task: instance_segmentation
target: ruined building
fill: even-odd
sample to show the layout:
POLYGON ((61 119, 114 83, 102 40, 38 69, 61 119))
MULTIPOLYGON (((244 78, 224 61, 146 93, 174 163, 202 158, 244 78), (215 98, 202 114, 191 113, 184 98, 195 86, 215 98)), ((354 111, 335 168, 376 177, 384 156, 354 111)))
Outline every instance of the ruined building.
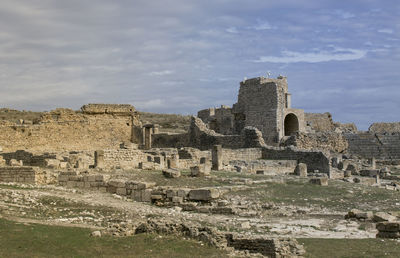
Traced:
POLYGON ((291 107, 291 95, 288 91, 288 86, 286 77, 280 76, 276 79, 260 77, 245 80, 240 83, 239 95, 237 103, 231 108, 227 106, 221 106, 221 108, 211 108, 199 111, 197 116, 201 119, 213 130, 218 133, 226 135, 233 135, 240 134, 246 126, 251 126, 256 128, 261 131, 266 144, 271 145, 277 145, 285 136, 289 136, 298 132, 304 132, 305 128, 304 115, 304 110, 300 109, 295 109, 291 107))

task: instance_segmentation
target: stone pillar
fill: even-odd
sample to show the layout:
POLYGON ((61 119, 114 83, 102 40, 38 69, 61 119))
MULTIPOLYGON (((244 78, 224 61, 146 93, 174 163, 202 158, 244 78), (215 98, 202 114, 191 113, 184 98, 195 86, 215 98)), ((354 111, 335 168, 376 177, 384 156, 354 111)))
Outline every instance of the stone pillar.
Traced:
POLYGON ((371 160, 371 167, 372 169, 376 169, 376 161, 375 157, 372 157, 371 160))
POLYGON ((102 150, 99 150, 95 151, 95 156, 94 154, 95 162, 94 167, 97 168, 104 168, 104 151, 102 150))
POLYGON ((376 181, 374 182, 378 185, 380 185, 380 183, 381 183, 379 174, 378 173, 375 177, 376 181))
POLYGON ((145 127, 144 143, 144 147, 146 150, 151 149, 151 144, 152 138, 151 140, 152 131, 151 133, 152 129, 153 128, 147 127, 145 127))
POLYGON ((214 145, 212 148, 212 170, 222 170, 222 145, 214 145))
POLYGON ((286 105, 285 105, 287 109, 291 108, 291 94, 290 93, 286 93, 285 95, 286 99, 286 105))
POLYGON ((168 168, 179 168, 179 155, 177 154, 172 154, 170 158, 168 158, 168 168))

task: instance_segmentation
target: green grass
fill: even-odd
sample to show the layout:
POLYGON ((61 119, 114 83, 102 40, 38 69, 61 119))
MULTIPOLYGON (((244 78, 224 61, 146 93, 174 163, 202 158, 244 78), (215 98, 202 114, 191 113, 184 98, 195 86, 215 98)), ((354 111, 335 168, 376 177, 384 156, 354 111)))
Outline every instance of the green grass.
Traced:
POLYGON ((373 257, 400 257, 400 242, 395 240, 381 239, 298 239, 299 243, 304 245, 306 252, 305 257, 313 258, 322 257, 326 258, 343 257, 350 257, 354 258, 358 257, 362 258, 373 257))
POLYGON ((169 236, 160 236, 153 234, 142 234, 129 237, 123 237, 119 238, 111 237, 106 237, 96 238, 90 237, 90 230, 79 228, 52 226, 33 224, 23 224, 1 219, 0 220, 0 257, 226 257, 226 253, 220 250, 207 246, 203 246, 197 242, 169 236))
POLYGON ((396 203, 400 203, 400 194, 399 192, 362 185, 330 180, 328 186, 320 186, 308 183, 308 179, 291 179, 283 183, 271 182, 249 189, 232 193, 235 195, 247 196, 248 198, 255 199, 263 202, 267 202, 289 204, 300 206, 316 206, 330 208, 339 211, 347 211, 353 208, 357 208, 363 210, 368 210, 395 211, 400 209, 392 204, 396 203))

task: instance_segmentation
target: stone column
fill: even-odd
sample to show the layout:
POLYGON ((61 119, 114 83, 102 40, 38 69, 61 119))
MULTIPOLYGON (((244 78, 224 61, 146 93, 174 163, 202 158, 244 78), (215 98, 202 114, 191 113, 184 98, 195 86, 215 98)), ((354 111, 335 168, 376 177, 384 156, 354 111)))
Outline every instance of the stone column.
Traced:
POLYGON ((99 150, 95 151, 95 165, 94 163, 95 168, 104 168, 104 151, 102 150, 99 150))
POLYGON ((222 145, 214 145, 212 149, 212 170, 222 170, 223 165, 222 162, 222 145))
POLYGON ((144 146, 145 144, 145 149, 151 149, 151 142, 152 138, 151 140, 152 128, 150 127, 145 127, 145 142, 144 146))
POLYGON ((372 169, 376 169, 376 161, 375 157, 372 157, 371 160, 371 167, 372 169))

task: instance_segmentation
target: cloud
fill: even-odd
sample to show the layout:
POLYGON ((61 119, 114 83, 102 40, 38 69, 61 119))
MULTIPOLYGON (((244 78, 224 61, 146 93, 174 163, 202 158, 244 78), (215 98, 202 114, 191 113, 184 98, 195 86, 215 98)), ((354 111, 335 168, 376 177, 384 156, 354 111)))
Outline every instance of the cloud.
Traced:
POLYGON ((150 76, 160 76, 169 75, 175 73, 174 71, 170 70, 163 70, 161 71, 155 71, 148 73, 150 76))
POLYGON ((250 26, 247 28, 256 30, 258 31, 263 30, 267 30, 276 29, 276 27, 271 25, 269 22, 265 21, 258 20, 257 24, 253 26, 250 26))
POLYGON ((333 50, 329 51, 324 50, 305 53, 285 50, 281 52, 282 56, 262 56, 258 59, 252 62, 259 63, 268 63, 266 62, 275 63, 296 63, 300 62, 313 63, 325 62, 334 61, 343 61, 356 60, 366 57, 367 51, 363 50, 343 48, 334 48, 333 50))
POLYGON ((380 33, 392 34, 395 32, 391 29, 385 28, 386 29, 381 29, 377 31, 380 33))
POLYGON ((230 27, 226 29, 226 32, 235 34, 239 32, 238 31, 236 27, 230 27))

